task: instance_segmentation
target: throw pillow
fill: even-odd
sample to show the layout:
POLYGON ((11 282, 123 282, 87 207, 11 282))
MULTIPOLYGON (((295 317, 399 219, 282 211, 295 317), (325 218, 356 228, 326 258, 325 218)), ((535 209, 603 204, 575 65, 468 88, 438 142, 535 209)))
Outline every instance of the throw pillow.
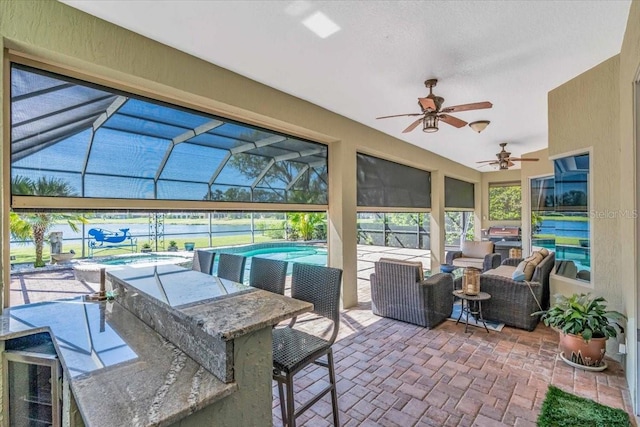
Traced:
POLYGON ((512 276, 512 278, 514 281, 521 282, 525 280, 525 273, 516 269, 513 273, 512 276))
POLYGON ((549 255, 549 250, 545 248, 543 248, 538 251, 543 257, 545 257, 549 255))
POLYGON ((519 270, 523 272, 525 277, 524 280, 531 281, 535 268, 539 264, 538 257, 529 257, 521 262, 515 271, 519 270))

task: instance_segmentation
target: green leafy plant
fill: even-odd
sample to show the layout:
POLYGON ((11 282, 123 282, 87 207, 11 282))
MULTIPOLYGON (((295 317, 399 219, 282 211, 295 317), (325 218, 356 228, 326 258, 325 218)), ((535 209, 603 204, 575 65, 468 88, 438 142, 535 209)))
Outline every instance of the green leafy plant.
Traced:
MULTIPOLYGON (((79 230, 78 223, 87 223, 86 219, 80 214, 70 214, 51 212, 28 212, 20 213, 10 212, 10 232, 13 237, 22 240, 32 239, 35 245, 35 267, 42 267, 46 264, 43 259, 43 245, 47 232, 59 221, 65 221, 75 233, 79 230)), ((70 184, 59 178, 45 177, 34 179, 22 176, 15 176, 11 182, 11 190, 13 194, 58 197, 70 197, 76 194, 70 184)))
POLYGON ((147 249, 151 249, 151 245, 148 243, 144 243, 143 245, 142 243, 142 248, 147 249))
POLYGON ((173 240, 169 241, 169 247, 177 247, 177 242, 173 240))
POLYGON ((617 326, 621 333, 625 331, 623 327, 617 320, 627 320, 625 315, 616 311, 607 311, 604 297, 596 297, 589 293, 587 294, 574 294, 569 297, 557 294, 555 304, 546 311, 539 311, 531 315, 540 315, 545 324, 566 334, 581 335, 584 340, 588 342, 591 338, 616 337, 618 332, 613 325, 617 326))

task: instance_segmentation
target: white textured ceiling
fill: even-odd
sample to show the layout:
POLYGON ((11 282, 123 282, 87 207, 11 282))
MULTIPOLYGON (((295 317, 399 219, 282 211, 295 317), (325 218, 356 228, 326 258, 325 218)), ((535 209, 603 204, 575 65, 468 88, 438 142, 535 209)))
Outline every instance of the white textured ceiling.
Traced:
POLYGON ((400 139, 475 168, 477 161, 495 158, 500 142, 507 142, 513 157, 547 147, 547 92, 619 52, 631 1, 532 1, 155 1, 64 0, 71 6, 318 105, 400 139), (416 118, 406 117, 376 120, 377 116, 420 112, 416 100, 429 94, 423 83, 428 78, 439 78, 434 93, 445 98, 444 107, 486 100, 493 103, 493 109, 462 112, 453 115, 468 122, 484 119, 492 121, 483 133, 477 134, 468 127, 457 129, 441 122, 438 133, 426 134, 419 127, 409 134, 400 133, 416 118), (301 22, 316 11, 322 11, 342 29, 326 39, 321 39, 306 28, 301 22))

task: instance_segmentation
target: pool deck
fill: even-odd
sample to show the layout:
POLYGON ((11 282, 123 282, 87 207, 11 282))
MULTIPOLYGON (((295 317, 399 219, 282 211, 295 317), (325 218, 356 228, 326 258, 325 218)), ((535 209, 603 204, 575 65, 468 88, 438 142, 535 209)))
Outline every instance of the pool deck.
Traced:
MULTIPOLYGON (((76 296, 97 292, 96 284, 89 283, 83 283, 75 279, 72 267, 65 268, 60 264, 56 269, 50 270, 24 272, 16 271, 11 274, 10 295, 10 305, 13 306, 76 296)), ((414 249, 358 245, 358 253, 357 276, 359 280, 369 280, 369 276, 373 271, 375 261, 382 257, 402 259, 402 260, 421 261, 425 269, 429 269, 430 263, 430 251, 414 249)))

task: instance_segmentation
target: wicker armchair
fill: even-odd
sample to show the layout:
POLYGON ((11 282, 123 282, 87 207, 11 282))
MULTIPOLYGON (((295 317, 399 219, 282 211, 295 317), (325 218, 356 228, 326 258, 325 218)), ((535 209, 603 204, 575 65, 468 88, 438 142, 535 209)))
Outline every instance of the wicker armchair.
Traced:
POLYGON ((480 242, 474 241, 464 241, 461 246, 461 250, 457 251, 448 251, 446 255, 446 264, 461 267, 474 267, 486 271, 499 266, 501 261, 501 255, 494 252, 495 246, 493 242, 485 241, 480 242))
POLYGON ((552 251, 535 268, 531 281, 518 282, 511 279, 509 272, 514 270, 523 259, 509 258, 503 261, 500 268, 483 273, 480 277, 480 290, 491 294, 491 299, 483 304, 483 318, 503 322, 507 325, 531 331, 535 328, 539 321, 539 316, 531 316, 532 313, 549 307, 549 276, 555 262, 555 255, 552 251))
POLYGON ((375 265, 375 272, 370 277, 371 288, 372 310, 376 315, 395 319, 429 328, 433 328, 451 315, 453 304, 453 282, 451 274, 438 273, 422 281, 422 267, 405 263, 378 261, 375 265))

